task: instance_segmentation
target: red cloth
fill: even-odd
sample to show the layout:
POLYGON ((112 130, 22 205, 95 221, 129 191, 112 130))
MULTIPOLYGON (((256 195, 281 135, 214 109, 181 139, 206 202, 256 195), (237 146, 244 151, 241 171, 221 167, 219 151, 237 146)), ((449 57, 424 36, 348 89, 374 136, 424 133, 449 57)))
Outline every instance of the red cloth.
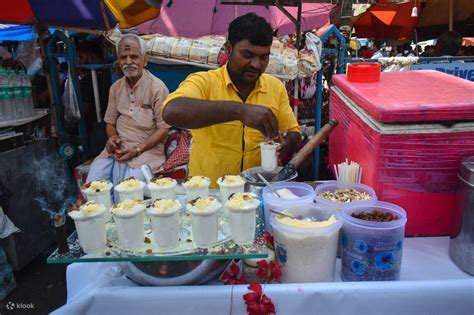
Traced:
POLYGON ((173 171, 173 169, 177 167, 189 163, 189 148, 191 140, 191 133, 186 130, 178 130, 171 133, 168 137, 165 143, 166 161, 163 163, 162 168, 163 172, 168 172, 173 171), (173 144, 171 143, 175 142, 176 147, 168 156, 168 148, 173 144))

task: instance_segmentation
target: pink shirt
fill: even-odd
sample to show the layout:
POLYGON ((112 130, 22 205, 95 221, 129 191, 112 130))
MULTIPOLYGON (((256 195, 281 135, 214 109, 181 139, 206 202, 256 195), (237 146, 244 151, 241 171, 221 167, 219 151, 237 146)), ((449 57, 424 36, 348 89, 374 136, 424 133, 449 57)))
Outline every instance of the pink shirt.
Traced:
MULTIPOLYGON (((125 77, 118 80, 110 87, 108 107, 105 114, 104 121, 109 124, 115 125, 117 131, 122 140, 122 148, 125 149, 133 148, 145 142, 155 131, 161 128, 170 128, 162 119, 160 108, 162 103, 167 97, 169 93, 167 88, 163 82, 145 69, 142 76, 132 89, 128 84, 125 77)), ((159 143, 158 145, 151 149, 144 152, 139 156, 127 162, 128 165, 133 168, 138 168, 147 163, 155 173, 165 160, 164 149, 163 143, 159 143)), ((110 156, 104 149, 96 159, 102 159, 110 156)))

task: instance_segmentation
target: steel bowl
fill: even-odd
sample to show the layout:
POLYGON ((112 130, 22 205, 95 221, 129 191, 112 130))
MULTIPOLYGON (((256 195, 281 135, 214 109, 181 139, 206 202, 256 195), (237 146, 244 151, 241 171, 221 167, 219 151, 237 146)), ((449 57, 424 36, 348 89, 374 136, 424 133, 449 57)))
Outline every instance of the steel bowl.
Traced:
POLYGON ((120 264, 123 271, 127 277, 139 284, 149 286, 172 286, 196 284, 201 284, 208 281, 224 271, 230 260, 190 260, 188 261, 167 261, 145 262, 125 262, 120 264))
POLYGON ((241 173, 241 175, 246 181, 246 191, 252 192, 258 195, 261 195, 263 189, 266 185, 258 176, 257 174, 261 174, 266 180, 272 183, 277 183, 289 181, 295 179, 298 175, 297 171, 294 172, 284 180, 275 182, 271 181, 273 177, 279 173, 284 167, 278 167, 272 171, 267 171, 260 167, 255 167, 246 170, 241 173))

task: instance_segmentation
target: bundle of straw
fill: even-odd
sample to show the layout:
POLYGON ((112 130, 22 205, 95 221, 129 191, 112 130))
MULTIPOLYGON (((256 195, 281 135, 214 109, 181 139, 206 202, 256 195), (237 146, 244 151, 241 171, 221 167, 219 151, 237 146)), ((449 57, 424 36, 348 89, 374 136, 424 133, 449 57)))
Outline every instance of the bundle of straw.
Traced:
POLYGON ((335 165, 334 164, 334 169, 337 181, 346 182, 350 182, 359 183, 361 182, 362 174, 362 167, 356 162, 350 161, 350 164, 349 162, 347 158, 346 158, 345 162, 335 165))

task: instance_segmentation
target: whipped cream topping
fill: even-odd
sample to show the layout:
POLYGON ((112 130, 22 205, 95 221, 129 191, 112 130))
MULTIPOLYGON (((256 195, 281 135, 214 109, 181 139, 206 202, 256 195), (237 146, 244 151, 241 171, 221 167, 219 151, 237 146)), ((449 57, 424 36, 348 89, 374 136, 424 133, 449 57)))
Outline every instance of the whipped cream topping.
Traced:
POLYGON ((236 194, 232 194, 229 198, 229 201, 225 204, 227 208, 234 209, 253 209, 258 207, 260 202, 258 200, 256 195, 252 193, 234 193, 236 194))
POLYGON ((221 208, 222 204, 212 197, 205 197, 203 198, 199 197, 189 202, 188 201, 186 208, 189 212, 199 214, 211 213, 215 212, 221 208))
POLYGON ((200 176, 192 176, 185 182, 182 184, 187 188, 201 188, 209 186, 211 181, 210 180, 208 177, 200 176))
POLYGON ((179 201, 172 199, 158 199, 148 206, 147 207, 147 212, 150 214, 168 214, 173 213, 181 209, 181 204, 179 201))
POLYGON ((89 201, 84 204, 80 206, 78 210, 74 210, 69 212, 69 215, 74 219, 79 219, 83 218, 96 216, 106 211, 107 210, 103 205, 98 203, 94 201, 89 201))
POLYGON ((83 191, 87 193, 96 193, 110 191, 112 185, 109 181, 105 180, 96 180, 98 181, 94 181, 84 184, 83 187, 83 191))
POLYGON ((162 178, 154 178, 151 180, 150 185, 153 184, 159 187, 160 188, 169 188, 174 186, 177 184, 176 180, 173 179, 168 177, 164 177, 162 178))
POLYGON ((128 191, 138 189, 143 187, 144 185, 144 183, 132 177, 128 178, 123 180, 115 187, 117 191, 128 191))
POLYGON ((217 182, 219 185, 230 186, 238 186, 243 185, 245 184, 245 180, 239 175, 224 175, 217 180, 217 182))
POLYGON ((132 215, 141 211, 145 209, 145 206, 143 202, 144 201, 138 200, 127 199, 123 201, 113 206, 112 205, 111 213, 114 215, 132 215))

